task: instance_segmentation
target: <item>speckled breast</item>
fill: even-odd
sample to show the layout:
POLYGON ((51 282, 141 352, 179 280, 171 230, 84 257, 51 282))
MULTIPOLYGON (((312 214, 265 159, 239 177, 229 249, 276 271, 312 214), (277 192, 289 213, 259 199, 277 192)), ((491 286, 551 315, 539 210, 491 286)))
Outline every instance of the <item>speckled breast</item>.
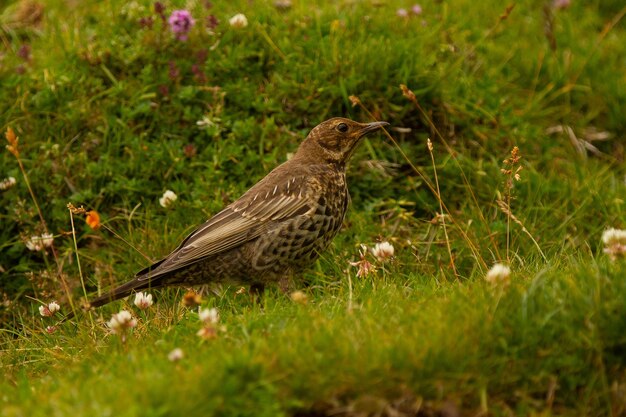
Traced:
POLYGON ((326 183, 321 194, 317 199, 316 203, 308 213, 293 218, 289 220, 278 223, 265 234, 259 238, 256 244, 256 256, 252 263, 254 268, 263 273, 266 279, 279 278, 288 273, 298 272, 311 265, 328 246, 341 228, 349 203, 349 196, 344 174, 339 174, 325 179, 326 183))

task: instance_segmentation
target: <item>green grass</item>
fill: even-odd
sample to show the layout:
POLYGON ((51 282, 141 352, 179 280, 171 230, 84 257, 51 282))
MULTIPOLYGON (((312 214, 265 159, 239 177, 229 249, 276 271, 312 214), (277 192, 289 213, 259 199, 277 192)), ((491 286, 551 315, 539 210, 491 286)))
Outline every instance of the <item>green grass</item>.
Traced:
POLYGON ((618 1, 576 1, 561 11, 546 2, 520 0, 504 19, 506 5, 498 1, 422 1, 423 14, 405 19, 395 14, 406 2, 297 2, 288 10, 277 9, 272 2, 216 2, 209 10, 202 3, 165 2, 166 12, 187 6, 197 21, 187 42, 176 41, 148 1, 76 2, 50 0, 43 3, 43 21, 33 24, 17 3, 0 2, 0 130, 12 127, 20 138, 20 158, 54 242, 55 252, 29 252, 24 242, 45 231, 14 155, 0 152, 0 179, 16 177, 17 186, 0 192, 0 368, 0 415, 248 415, 255 416, 372 415, 559 415, 617 416, 626 414, 626 262, 605 256, 600 236, 608 227, 625 228, 626 40, 623 5, 618 1), (57 321, 39 316, 39 304, 57 299, 66 313, 80 304, 83 294, 67 203, 98 210, 107 229, 90 230, 79 215, 74 218, 81 271, 88 294, 105 291, 149 264, 130 244, 154 260, 166 254, 194 227, 232 201, 287 156, 314 125, 334 115, 369 120, 388 120, 397 145, 382 135, 369 137, 354 156, 348 174, 353 202, 344 229, 321 260, 295 284, 308 298, 304 305, 271 287, 260 306, 234 288, 219 288, 204 295, 204 305, 219 308, 221 319, 217 338, 203 341, 195 334, 202 327, 195 312, 180 305, 183 290, 155 291, 156 305, 143 313, 126 300, 80 316, 49 334, 44 329, 57 321), (358 260, 360 244, 373 245, 385 239, 393 243, 397 257, 385 264, 375 261, 376 273, 360 279, 348 262, 358 260), (509 193, 501 167, 515 145, 523 156, 520 182, 514 181, 510 211, 524 226, 509 220, 496 203, 509 193), (124 307, 139 319, 124 343, 103 324, 124 307), (494 262, 508 262, 513 270, 510 285, 492 286, 483 277, 494 262), (440 201, 430 188, 437 173, 449 239, 437 217, 440 201), (228 18, 243 11, 251 24, 238 30, 228 26, 228 18), (163 209, 157 201, 167 188, 180 197, 171 208, 163 209), (166 356, 178 346, 186 357, 174 364, 166 356), (400 83, 414 91, 419 108, 402 94, 400 83), (220 24, 209 34, 204 23, 211 14, 220 24), (153 27, 143 28, 137 21, 151 15, 153 27), (426 145, 427 137, 434 143, 434 167, 426 145), (350 96, 359 96, 362 106, 352 106, 350 96))

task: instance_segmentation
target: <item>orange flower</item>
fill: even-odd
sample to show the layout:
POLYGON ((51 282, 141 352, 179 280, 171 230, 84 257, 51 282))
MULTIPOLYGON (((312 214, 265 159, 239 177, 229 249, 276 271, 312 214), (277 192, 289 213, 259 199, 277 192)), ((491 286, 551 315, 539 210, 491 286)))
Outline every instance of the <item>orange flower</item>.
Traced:
POLYGON ((6 138, 9 143, 6 147, 15 157, 19 157, 18 144, 18 138, 11 127, 8 127, 6 132, 5 135, 6 138))
POLYGON ((95 230, 99 228, 101 224, 100 223, 100 217, 98 213, 94 210, 90 210, 92 211, 87 212, 86 218, 86 222, 91 228, 95 230))

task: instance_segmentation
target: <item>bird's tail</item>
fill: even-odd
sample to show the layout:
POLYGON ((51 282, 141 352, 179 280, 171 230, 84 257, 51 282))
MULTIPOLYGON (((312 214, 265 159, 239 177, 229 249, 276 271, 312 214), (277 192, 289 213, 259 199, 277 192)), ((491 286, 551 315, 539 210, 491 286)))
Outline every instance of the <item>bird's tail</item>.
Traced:
MULTIPOLYGON (((150 288, 156 288, 160 286, 157 282, 147 279, 140 280, 139 277, 117 287, 108 293, 91 300, 85 308, 88 309, 99 307, 128 296, 134 292, 150 288)), ((64 322, 74 317, 74 312, 70 312, 63 320, 64 322)))

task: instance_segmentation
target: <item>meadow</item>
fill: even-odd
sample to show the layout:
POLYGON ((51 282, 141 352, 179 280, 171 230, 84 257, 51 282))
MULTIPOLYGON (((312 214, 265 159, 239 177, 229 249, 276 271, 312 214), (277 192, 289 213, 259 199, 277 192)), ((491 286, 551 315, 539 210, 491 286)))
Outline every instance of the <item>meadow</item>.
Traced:
POLYGON ((626 226, 626 8, 620 0, 420 1, 384 0, 292 1, 129 1, 24 0, 0 2, 0 129, 5 146, 0 154, 0 416, 447 416, 626 416, 626 241, 618 241, 626 226), (312 127, 333 116, 390 123, 386 131, 366 137, 347 168, 352 202, 343 228, 327 252, 285 292, 270 286, 259 303, 244 286, 213 286, 150 291, 154 302, 136 306, 134 296, 84 313, 85 300, 131 278, 139 270, 169 253, 191 230, 238 197, 291 154, 312 127), (133 318, 112 329, 111 317, 125 309, 133 318), (78 315, 69 322, 59 322, 69 311, 78 315))

